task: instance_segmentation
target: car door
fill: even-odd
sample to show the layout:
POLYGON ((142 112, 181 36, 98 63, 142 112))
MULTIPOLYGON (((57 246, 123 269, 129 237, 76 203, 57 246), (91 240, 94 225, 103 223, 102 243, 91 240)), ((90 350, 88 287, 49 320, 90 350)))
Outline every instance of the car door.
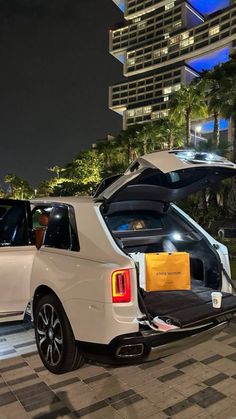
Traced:
POLYGON ((0 322, 16 320, 21 320, 24 316, 25 310, 30 298, 30 278, 33 260, 36 250, 32 237, 32 224, 30 206, 29 201, 11 200, 0 199, 0 291, 0 322))

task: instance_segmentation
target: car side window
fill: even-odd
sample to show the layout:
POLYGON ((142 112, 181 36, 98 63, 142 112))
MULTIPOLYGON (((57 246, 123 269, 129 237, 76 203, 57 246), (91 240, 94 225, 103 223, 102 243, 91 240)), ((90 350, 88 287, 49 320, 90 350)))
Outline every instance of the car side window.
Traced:
POLYGON ((0 205, 0 246, 22 246, 30 244, 30 240, 27 221, 26 217, 26 213, 24 204, 20 204, 16 205, 0 205))
POLYGON ((53 208, 50 206, 37 206, 33 208, 32 213, 32 217, 33 229, 36 229, 42 227, 42 223, 41 220, 43 216, 48 217, 48 219, 53 208))
POLYGON ((73 209, 65 205, 59 205, 54 207, 51 213, 48 226, 45 237, 44 244, 47 247, 76 251, 79 251, 79 245, 74 216, 73 209))

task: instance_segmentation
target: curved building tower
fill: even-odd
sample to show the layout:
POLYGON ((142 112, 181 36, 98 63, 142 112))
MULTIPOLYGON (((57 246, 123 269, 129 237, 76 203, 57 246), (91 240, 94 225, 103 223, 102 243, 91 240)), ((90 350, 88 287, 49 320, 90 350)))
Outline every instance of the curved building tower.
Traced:
MULTIPOLYGON (((168 107, 169 95, 180 88, 181 83, 188 83, 203 70, 211 69, 216 65, 228 60, 230 52, 236 45, 236 0, 191 0, 187 1, 179 0, 112 0, 123 11, 125 21, 110 32, 110 53, 123 64, 123 74, 125 81, 109 88, 109 108, 123 116, 123 130, 134 124, 152 121, 168 115, 168 107)), ((221 129, 227 129, 227 121, 221 121, 221 129)), ((208 121, 205 125, 210 129, 212 122, 208 121)))

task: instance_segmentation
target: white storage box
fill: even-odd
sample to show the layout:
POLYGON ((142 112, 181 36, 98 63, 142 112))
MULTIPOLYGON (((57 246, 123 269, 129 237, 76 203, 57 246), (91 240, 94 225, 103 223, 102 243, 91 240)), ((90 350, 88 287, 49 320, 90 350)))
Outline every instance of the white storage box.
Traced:
POLYGON ((143 253, 130 253, 129 255, 131 256, 134 261, 138 264, 139 272, 139 284, 141 288, 146 289, 146 269, 145 254, 143 253))

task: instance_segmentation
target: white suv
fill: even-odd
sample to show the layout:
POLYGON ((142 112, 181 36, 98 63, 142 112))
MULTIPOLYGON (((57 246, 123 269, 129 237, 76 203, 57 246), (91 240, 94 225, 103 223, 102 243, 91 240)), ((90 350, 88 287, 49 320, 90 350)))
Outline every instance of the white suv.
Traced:
POLYGON ((0 304, 0 314, 4 320, 22 315, 29 299, 32 303, 32 315, 39 354, 44 364, 51 372, 62 373, 79 367, 85 358, 115 363, 139 362, 172 353, 179 349, 207 339, 229 322, 236 310, 236 298, 232 293, 234 285, 230 278, 230 270, 227 248, 215 240, 185 213, 171 202, 183 198, 187 195, 236 174, 236 165, 218 156, 186 151, 163 151, 144 156, 136 160, 123 175, 103 182, 94 197, 65 197, 36 200, 30 203, 17 201, 1 201, 2 217, 0 221, 0 256, 2 260, 0 276, 1 285, 0 304), (173 252, 187 252, 190 256, 191 290, 145 291, 145 269, 136 263, 147 253, 160 253, 164 251, 173 252), (211 292, 220 290, 223 296, 221 308, 212 308, 211 292), (48 226, 40 226, 38 222, 41 214, 47 214, 49 218, 48 226), (10 221, 10 214, 19 211, 19 222, 10 221), (38 250, 31 244, 36 239, 38 250), (161 327, 161 322, 167 329, 161 327))

